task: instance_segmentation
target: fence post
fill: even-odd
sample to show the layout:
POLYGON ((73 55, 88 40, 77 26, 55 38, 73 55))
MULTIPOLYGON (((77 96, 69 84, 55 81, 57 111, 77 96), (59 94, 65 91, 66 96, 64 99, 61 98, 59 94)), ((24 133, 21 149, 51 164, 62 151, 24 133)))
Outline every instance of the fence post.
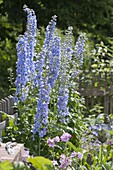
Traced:
POLYGON ((8 98, 9 100, 9 107, 10 105, 9 110, 9 114, 12 115, 13 115, 14 111, 13 106, 13 96, 10 95, 8 98))
MULTIPOLYGON (((0 111, 2 111, 2 104, 0 100, 0 111)), ((2 120, 2 114, 0 112, 0 123, 2 120)))
POLYGON ((2 140, 2 130, 5 129, 6 123, 6 121, 2 121, 4 122, 0 122, 0 143, 2 140))

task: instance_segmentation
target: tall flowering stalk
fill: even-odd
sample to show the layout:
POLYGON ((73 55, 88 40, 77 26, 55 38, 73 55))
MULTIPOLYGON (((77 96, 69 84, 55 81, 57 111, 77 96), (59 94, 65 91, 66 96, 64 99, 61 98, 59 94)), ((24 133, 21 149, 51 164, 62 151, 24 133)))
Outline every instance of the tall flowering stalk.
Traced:
POLYGON ((37 108, 35 117, 34 122, 33 134, 34 134, 38 133, 39 137, 43 137, 46 135, 48 127, 48 115, 49 109, 48 107, 50 99, 50 92, 52 85, 53 87, 54 82, 57 77, 59 64, 59 43, 60 45, 59 38, 55 36, 54 35, 55 28, 56 22, 56 16, 54 16, 52 21, 49 24, 46 29, 46 35, 42 51, 37 57, 36 67, 37 75, 37 83, 39 91, 38 97, 37 108))
POLYGON ((58 110, 61 121, 64 122, 67 120, 67 117, 69 113, 68 105, 69 89, 68 90, 69 86, 69 74, 70 62, 72 58, 73 51, 72 46, 72 27, 69 27, 67 31, 65 36, 65 40, 62 44, 61 49, 61 65, 59 79, 59 83, 58 100, 58 110))
MULTIPOLYGON (((33 135, 38 134, 39 137, 44 137, 47 133, 48 127, 48 123, 49 119, 48 118, 50 99, 50 93, 52 88, 55 88, 55 83, 57 83, 58 93, 57 91, 58 97, 57 103, 58 109, 58 115, 62 122, 66 122, 69 111, 68 107, 70 79, 70 67, 72 59, 74 53, 79 60, 81 66, 83 59, 82 55, 84 46, 84 36, 79 37, 78 42, 77 41, 74 51, 72 45, 73 44, 72 37, 72 27, 69 27, 66 33, 65 37, 65 41, 61 44, 60 36, 56 35, 55 29, 56 25, 56 16, 53 16, 53 18, 47 27, 46 32, 44 44, 40 53, 36 57, 35 55, 35 51, 36 39, 35 41, 36 33, 36 23, 37 25, 36 17, 34 11, 24 6, 24 9, 27 13, 27 29, 24 35, 20 36, 18 41, 17 48, 17 54, 18 58, 17 63, 17 77, 15 83, 17 87, 16 90, 16 97, 23 101, 28 97, 29 89, 29 84, 31 84, 30 88, 31 87, 37 87, 38 91, 37 103, 36 112, 34 119, 33 135), (36 58, 36 61, 34 61, 34 55, 36 58)), ((73 64, 73 70, 75 68, 73 64)))
POLYGON ((73 56, 74 56, 72 64, 72 78, 76 77, 79 73, 80 71, 80 69, 82 69, 83 62, 84 56, 85 47, 84 49, 86 40, 86 35, 87 34, 83 33, 78 37, 78 39, 74 48, 73 56))
POLYGON ((30 9, 25 6, 24 7, 24 11, 27 12, 27 25, 28 41, 29 46, 28 51, 28 57, 27 59, 29 71, 30 71, 29 80, 33 80, 32 81, 34 80, 34 76, 36 75, 35 68, 34 55, 35 57, 35 49, 34 49, 36 45, 36 37, 37 23, 36 16, 34 11, 30 9))
POLYGON ((47 84, 47 81, 44 76, 45 59, 46 54, 44 50, 43 48, 43 50, 38 57, 39 57, 38 68, 37 66, 38 70, 38 77, 37 75, 38 81, 38 87, 39 92, 38 96, 37 107, 34 121, 33 134, 34 134, 38 133, 39 137, 44 137, 46 135, 48 126, 48 106, 50 98, 49 96, 50 92, 50 86, 51 85, 47 84))
POLYGON ((56 16, 55 14, 52 18, 51 22, 49 24, 46 29, 46 40, 45 38, 46 50, 47 50, 46 53, 47 54, 46 57, 46 70, 48 78, 48 82, 51 86, 51 88, 53 88, 55 84, 55 82, 57 78, 59 73, 60 63, 60 37, 57 35, 55 35, 56 18, 56 16))
POLYGON ((15 96, 17 102, 19 98, 21 101, 22 99, 22 101, 26 99, 27 95, 28 89, 26 86, 26 85, 28 81, 28 73, 26 60, 27 56, 27 36, 25 35, 21 36, 20 36, 18 40, 17 47, 17 57, 18 55, 17 66, 16 73, 17 75, 15 83, 16 87, 16 94, 15 96), (25 93, 24 91, 25 89, 25 93))
POLYGON ((16 87, 16 91, 15 98, 17 102, 19 98, 22 102, 23 101, 27 98, 29 89, 28 86, 28 82, 32 82, 35 80, 31 78, 34 77, 35 73, 35 67, 33 59, 35 54, 34 53, 34 48, 36 43, 35 40, 37 23, 35 14, 33 10, 31 10, 25 6, 24 9, 27 13, 27 29, 25 33, 18 38, 17 49, 17 60, 16 79, 15 83, 16 87))

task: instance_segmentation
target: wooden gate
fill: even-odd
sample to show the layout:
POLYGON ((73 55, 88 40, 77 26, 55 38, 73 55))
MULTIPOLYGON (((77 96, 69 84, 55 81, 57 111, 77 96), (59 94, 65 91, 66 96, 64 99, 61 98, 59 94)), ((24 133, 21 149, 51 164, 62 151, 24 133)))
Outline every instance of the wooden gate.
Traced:
POLYGON ((102 72, 90 71, 90 72, 86 70, 86 71, 80 74, 79 79, 79 90, 78 90, 83 97, 84 95, 85 101, 85 105, 88 111, 94 107, 96 105, 104 106, 103 107, 103 112, 106 114, 113 114, 113 70, 109 71, 111 72, 104 72, 100 71, 102 72))

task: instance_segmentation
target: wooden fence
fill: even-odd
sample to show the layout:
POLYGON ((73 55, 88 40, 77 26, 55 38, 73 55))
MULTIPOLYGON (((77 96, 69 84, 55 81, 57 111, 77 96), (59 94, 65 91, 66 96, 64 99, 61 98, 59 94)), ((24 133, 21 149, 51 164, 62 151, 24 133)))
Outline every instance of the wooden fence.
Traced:
MULTIPOLYGON (((13 97, 14 96, 9 95, 11 96, 9 96, 5 98, 0 100, 0 111, 2 111, 10 115, 13 115, 14 113, 13 102, 14 104, 13 97)), ((2 116, 1 112, 0 115, 0 121, 1 123, 2 116)))
POLYGON ((90 71, 90 72, 86 70, 86 71, 81 73, 79 77, 79 90, 78 90, 83 97, 84 95, 85 101, 85 105, 88 111, 94 107, 96 105, 103 106, 103 112, 106 114, 113 114, 113 71, 108 72, 100 71, 102 72, 90 71))
POLYGON ((10 117, 14 122, 15 124, 17 121, 18 116, 18 112, 15 112, 14 105, 13 95, 12 97, 11 95, 5 98, 0 100, 0 143, 2 140, 2 130, 5 130, 8 125, 10 117), (3 113, 7 114, 8 117, 4 120, 2 118, 2 114, 3 116, 2 112, 5 112, 3 113))
MULTIPOLYGON (((82 72, 79 77, 79 87, 78 91, 80 92, 81 96, 84 96, 85 100, 85 105, 88 111, 94 107, 96 105, 104 106, 103 107, 103 112, 106 114, 113 114, 113 70, 112 70, 109 72, 105 72, 103 71, 99 72, 99 71, 97 72, 93 70, 94 71, 89 71, 85 70, 87 71, 82 72)), ((0 100, 0 111, 2 111, 10 115, 12 115, 14 114, 13 101, 13 96, 9 95, 11 96, 9 96, 5 98, 0 100)), ((1 119, 1 114, 0 116, 0 121, 1 119)))

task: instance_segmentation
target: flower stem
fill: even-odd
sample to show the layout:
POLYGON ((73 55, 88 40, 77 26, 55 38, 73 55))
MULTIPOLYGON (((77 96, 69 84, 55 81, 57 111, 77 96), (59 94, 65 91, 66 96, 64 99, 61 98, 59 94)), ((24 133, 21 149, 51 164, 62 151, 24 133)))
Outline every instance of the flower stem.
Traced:
POLYGON ((102 169, 103 159, 102 161, 103 157, 103 144, 101 144, 101 155, 100 162, 101 160, 100 164, 101 162, 101 167, 102 169))
POLYGON ((39 157, 40 155, 41 150, 40 152, 41 149, 40 140, 40 136, 39 138, 38 149, 39 147, 38 151, 39 157))
MULTIPOLYGON (((112 156, 111 167, 113 167, 113 158, 112 156)), ((113 155, 113 152, 112 153, 113 155)))

